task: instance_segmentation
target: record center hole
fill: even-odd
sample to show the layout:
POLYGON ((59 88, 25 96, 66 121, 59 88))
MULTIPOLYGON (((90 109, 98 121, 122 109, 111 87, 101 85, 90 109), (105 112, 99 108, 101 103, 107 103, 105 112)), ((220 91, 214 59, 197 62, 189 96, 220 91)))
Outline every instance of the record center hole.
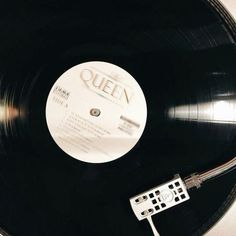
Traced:
POLYGON ((92 108, 90 111, 90 115, 96 117, 100 116, 101 112, 100 109, 96 108, 92 108))

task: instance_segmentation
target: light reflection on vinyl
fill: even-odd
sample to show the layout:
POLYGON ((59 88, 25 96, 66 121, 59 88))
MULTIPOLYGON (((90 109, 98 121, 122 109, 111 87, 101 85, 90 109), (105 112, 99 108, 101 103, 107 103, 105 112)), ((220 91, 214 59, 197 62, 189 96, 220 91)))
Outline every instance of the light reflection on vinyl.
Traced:
POLYGON ((216 123, 225 123, 236 124, 236 100, 219 100, 219 101, 195 104, 184 105, 175 107, 169 109, 168 114, 171 119, 176 119, 190 121, 216 123))

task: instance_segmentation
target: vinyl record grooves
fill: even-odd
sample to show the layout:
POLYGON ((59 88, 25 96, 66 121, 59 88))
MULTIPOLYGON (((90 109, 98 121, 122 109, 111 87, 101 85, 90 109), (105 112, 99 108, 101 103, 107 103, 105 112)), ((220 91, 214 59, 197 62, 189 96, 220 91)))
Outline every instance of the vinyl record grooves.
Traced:
MULTIPOLYGON (((129 198, 171 179, 177 172, 183 177, 195 172, 200 172, 230 160, 236 153, 235 104, 236 84, 235 24, 232 19, 217 1, 205 1, 183 0, 170 3, 164 0, 132 1, 123 1, 75 2, 46 0, 38 2, 26 1, 1 7, 0 70, 1 75, 0 92, 0 154, 0 226, 12 236, 65 235, 69 236, 86 235, 131 235, 142 236, 152 235, 148 223, 144 221, 139 222, 133 213, 129 203, 129 198), (102 113, 89 118, 96 121, 105 116, 108 120, 103 126, 109 125, 115 115, 116 110, 106 110, 104 104, 111 100, 112 107, 122 107, 124 102, 130 103, 129 89, 134 85, 133 79, 127 79, 123 88, 119 80, 119 74, 129 73, 139 85, 145 97, 147 108, 147 121, 141 137, 135 146, 125 154, 112 161, 94 163, 82 161, 76 151, 79 145, 82 150, 81 141, 74 144, 75 154, 68 154, 66 144, 59 143, 59 137, 50 126, 45 113, 50 99, 50 91, 57 92, 58 103, 73 106, 65 101, 73 92, 57 86, 63 84, 59 78, 68 74, 74 66, 85 66, 89 62, 102 62, 116 66, 112 93, 109 89, 109 76, 103 75, 103 85, 93 84, 99 91, 94 88, 88 93, 91 98, 99 93, 98 99, 105 99, 99 108, 96 101, 82 96, 82 89, 79 99, 73 103, 86 108, 87 104, 102 113), (101 96, 100 89, 108 93, 101 96)), ((190 190, 191 200, 152 217, 160 235, 202 235, 220 218, 235 198, 235 172, 231 172, 205 184, 198 190, 190 190)), ((121 117, 123 124, 118 127, 130 135, 143 124, 131 121, 126 117, 121 117)), ((112 140, 107 140, 110 152, 111 144, 123 142, 111 134, 112 140)), ((62 107, 50 112, 56 119, 60 116, 62 107)), ((75 89, 80 85, 73 86, 72 81, 68 88, 75 89)), ((84 67, 88 79, 90 71, 84 67)), ((69 140, 71 135, 62 134, 69 140)), ((129 114, 133 115, 137 111, 131 110, 129 114)), ((94 159, 99 157, 94 152, 94 159)), ((77 76, 76 72, 70 77, 77 76)))

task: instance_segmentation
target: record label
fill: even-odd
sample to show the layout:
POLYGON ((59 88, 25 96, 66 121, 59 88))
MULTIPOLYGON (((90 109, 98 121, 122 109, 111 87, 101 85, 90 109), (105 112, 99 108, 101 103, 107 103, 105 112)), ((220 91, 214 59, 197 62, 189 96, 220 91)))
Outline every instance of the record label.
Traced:
POLYGON ((49 131, 56 144, 66 153, 72 157, 85 162, 94 163, 102 163, 112 161, 121 157, 131 150, 136 144, 140 138, 144 130, 147 116, 147 109, 145 97, 139 85, 136 81, 128 72, 113 64, 105 62, 95 61, 82 63, 71 68, 61 75, 54 85, 49 93, 46 105, 46 119, 49 131))

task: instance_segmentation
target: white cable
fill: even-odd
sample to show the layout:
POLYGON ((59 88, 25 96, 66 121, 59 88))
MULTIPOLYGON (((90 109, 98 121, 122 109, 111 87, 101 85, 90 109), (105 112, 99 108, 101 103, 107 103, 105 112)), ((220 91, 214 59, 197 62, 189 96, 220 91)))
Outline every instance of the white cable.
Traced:
POLYGON ((154 236, 160 236, 160 235, 157 230, 154 224, 151 216, 149 217, 147 217, 147 219, 150 225, 153 232, 154 236))

